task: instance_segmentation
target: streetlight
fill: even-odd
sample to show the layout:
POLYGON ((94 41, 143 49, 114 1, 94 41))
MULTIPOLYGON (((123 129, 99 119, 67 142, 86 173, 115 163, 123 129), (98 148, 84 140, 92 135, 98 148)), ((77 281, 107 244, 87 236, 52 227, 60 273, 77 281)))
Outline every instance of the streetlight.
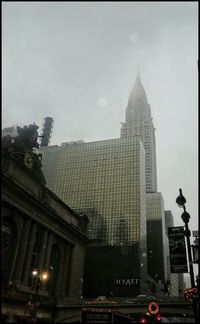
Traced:
MULTIPOLYGON (((186 200, 182 193, 182 189, 179 189, 179 195, 176 199, 176 204, 177 202, 178 206, 184 209, 184 211, 181 216, 182 219, 185 225, 185 229, 184 234, 186 238, 187 243, 187 247, 189 266, 190 272, 191 288, 195 288, 195 283, 193 266, 191 248, 190 239, 191 233, 188 226, 189 221, 190 217, 189 213, 186 211, 186 207, 185 206, 186 200)), ((196 300, 197 299, 193 298, 193 302, 194 312, 195 322, 198 323, 197 314, 197 307, 196 300)))
POLYGON ((190 217, 189 213, 187 211, 186 213, 186 208, 185 206, 186 200, 182 193, 182 189, 179 189, 179 195, 176 199, 176 204, 177 202, 178 206, 184 209, 184 211, 181 216, 182 219, 185 224, 185 229, 184 234, 186 238, 187 244, 188 259, 189 263, 190 273, 191 287, 194 288, 195 288, 195 284, 193 266, 192 257, 190 241, 190 238, 191 234, 188 225, 190 217))
POLYGON ((180 208, 182 208, 186 202, 186 200, 182 193, 182 189, 179 189, 179 193, 180 193, 178 197, 176 198, 176 202, 180 208))
POLYGON ((34 318, 36 319, 37 308, 38 294, 39 289, 41 284, 41 282, 46 282, 48 280, 49 276, 48 272, 42 271, 37 270, 39 269, 33 269, 32 271, 32 275, 36 280, 36 285, 35 296, 33 305, 33 309, 32 318, 34 318))

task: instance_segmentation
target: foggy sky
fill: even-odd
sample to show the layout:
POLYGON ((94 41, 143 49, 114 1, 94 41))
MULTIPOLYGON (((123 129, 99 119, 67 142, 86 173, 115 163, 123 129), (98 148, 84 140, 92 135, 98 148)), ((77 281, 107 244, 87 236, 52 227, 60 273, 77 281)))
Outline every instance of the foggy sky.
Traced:
POLYGON ((186 2, 42 2, 3 2, 2 45, 3 61, 2 65, 3 97, 2 128, 14 125, 28 125, 34 122, 41 127, 45 116, 51 116, 54 120, 54 127, 51 145, 59 145, 63 142, 81 139, 87 141, 115 138, 120 136, 120 122, 124 121, 127 101, 135 80, 138 67, 151 109, 156 133, 157 150, 158 190, 162 192, 166 210, 172 210, 175 220, 175 226, 184 225, 181 219, 182 210, 174 203, 181 187, 187 200, 186 207, 191 216, 189 226, 192 231, 198 228, 197 203, 197 58, 197 2, 186 2))

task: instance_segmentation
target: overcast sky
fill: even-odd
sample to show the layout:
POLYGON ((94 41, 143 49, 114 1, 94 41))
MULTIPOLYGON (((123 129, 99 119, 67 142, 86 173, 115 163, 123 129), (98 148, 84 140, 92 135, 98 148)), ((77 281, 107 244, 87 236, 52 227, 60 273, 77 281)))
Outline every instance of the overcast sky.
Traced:
POLYGON ((87 141, 115 138, 120 137, 120 122, 125 120, 125 110, 129 95, 135 81, 138 65, 140 71, 141 79, 147 95, 156 129, 158 181, 158 190, 162 192, 166 209, 172 210, 175 220, 175 226, 184 225, 181 219, 182 210, 175 203, 179 188, 183 188, 183 193, 188 201, 186 207, 191 216, 189 225, 192 231, 198 228, 197 179, 197 29, 197 2, 3 2, 3 30, 2 34, 3 70, 2 78, 3 82, 3 127, 35 123, 41 127, 45 116, 51 116, 54 120, 54 127, 51 145, 59 145, 63 142, 81 139, 87 141))

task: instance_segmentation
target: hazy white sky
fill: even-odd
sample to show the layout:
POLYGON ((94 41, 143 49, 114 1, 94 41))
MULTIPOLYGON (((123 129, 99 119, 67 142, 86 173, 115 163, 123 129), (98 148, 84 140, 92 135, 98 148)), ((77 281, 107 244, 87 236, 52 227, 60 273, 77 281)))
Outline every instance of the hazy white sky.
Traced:
POLYGON ((131 89, 135 81, 137 69, 139 65, 141 77, 152 112, 156 129, 158 180, 158 188, 163 194, 166 209, 172 210, 176 226, 183 225, 181 218, 182 210, 178 208, 175 202, 179 187, 182 188, 188 202, 187 209, 191 216, 190 225, 191 231, 198 228, 197 157, 197 9, 197 2, 59 2, 3 2, 3 30, 2 34, 3 72, 2 76, 3 84, 3 127, 14 125, 24 125, 34 123, 42 127, 43 118, 50 115, 54 120, 54 127, 51 145, 81 139, 89 141, 120 137, 120 122, 125 120, 125 109, 131 89))

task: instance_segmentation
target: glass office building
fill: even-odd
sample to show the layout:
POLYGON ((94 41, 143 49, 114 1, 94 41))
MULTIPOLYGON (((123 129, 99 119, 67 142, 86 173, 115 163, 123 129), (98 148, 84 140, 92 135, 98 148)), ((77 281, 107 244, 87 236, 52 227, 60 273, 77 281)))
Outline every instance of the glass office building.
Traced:
POLYGON ((157 193, 157 174, 156 151, 155 129, 153 123, 153 119, 151 115, 151 108, 146 95, 139 73, 138 73, 133 87, 130 93, 126 110, 125 122, 122 123, 121 132, 121 138, 127 138, 131 136, 138 135, 140 138, 145 150, 145 167, 146 177, 147 221, 147 242, 148 256, 147 260, 148 266, 148 273, 153 279, 157 274, 160 280, 165 280, 167 271, 167 238, 165 232, 164 202, 161 193, 157 193))
POLYGON ((43 170, 49 188, 53 191, 76 212, 86 214, 90 221, 88 228, 88 235, 90 239, 90 246, 86 254, 85 291, 86 296, 104 295, 133 296, 145 291, 145 282, 147 265, 146 258, 146 198, 145 155, 144 148, 138 136, 133 137, 107 140, 86 143, 82 142, 74 142, 64 143, 59 146, 41 147, 43 170), (102 277, 102 270, 105 275, 102 277))
POLYGON ((148 273, 153 279, 157 275, 159 280, 165 281, 169 279, 167 271, 167 258, 169 255, 168 240, 165 229, 165 222, 164 201, 162 195, 159 191, 155 193, 146 193, 147 200, 146 204, 147 210, 147 242, 148 250, 147 254, 148 264, 148 273))
POLYGON ((121 138, 87 143, 81 141, 64 143, 60 146, 41 148, 43 156, 43 169, 49 188, 53 191, 72 208, 79 213, 85 213, 90 219, 88 230, 88 235, 91 241, 90 246, 86 254, 86 282, 92 284, 84 288, 87 296, 93 295, 98 291, 98 295, 110 294, 129 296, 145 292, 145 276, 148 261, 148 274, 153 278, 157 273, 162 281, 166 279, 167 265, 166 237, 164 221, 164 203, 161 194, 157 192, 157 175, 155 130, 151 115, 151 108, 147 100, 146 94, 138 74, 127 104, 125 121, 121 128, 121 138), (127 289, 130 282, 137 282, 138 277, 140 283, 133 289, 127 289), (104 290, 105 282, 108 287, 111 282, 117 283, 117 287, 112 284, 107 294, 104 290), (146 249, 147 241, 148 256, 146 249), (107 270, 105 275, 104 266, 107 270))

